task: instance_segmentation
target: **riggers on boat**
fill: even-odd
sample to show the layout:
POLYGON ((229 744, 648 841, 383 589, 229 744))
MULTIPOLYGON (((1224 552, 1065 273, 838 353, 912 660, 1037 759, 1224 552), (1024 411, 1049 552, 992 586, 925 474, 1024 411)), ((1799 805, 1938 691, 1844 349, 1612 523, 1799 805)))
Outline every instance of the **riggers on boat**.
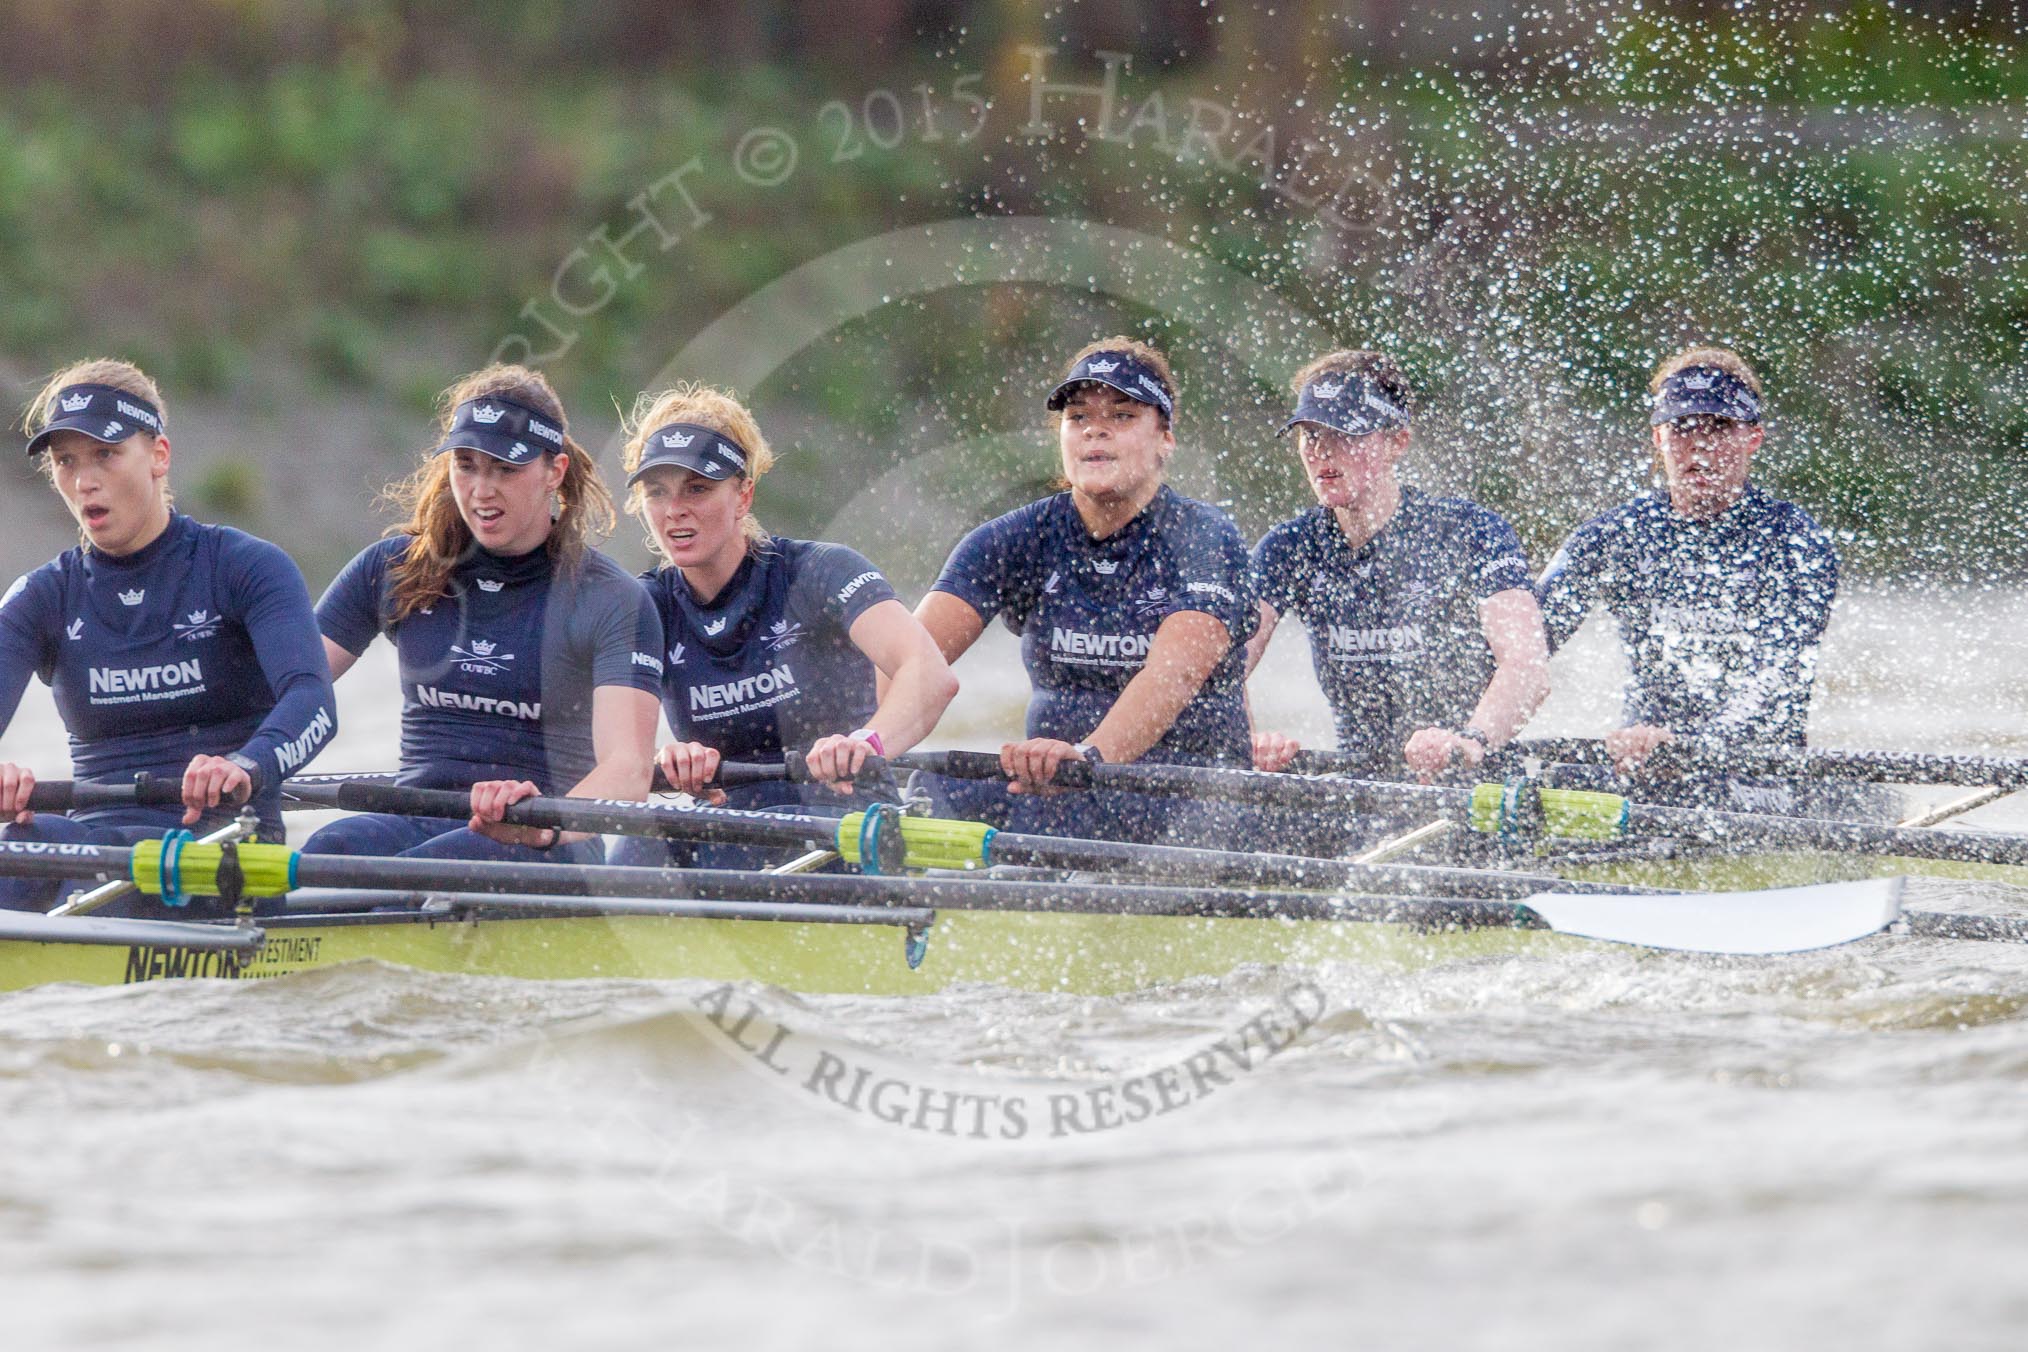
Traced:
MULTIPOLYGON (((1608 793, 1489 784, 1466 790, 1102 765, 1096 773, 1134 777, 1136 788, 1208 788, 1252 801, 1270 792, 1344 810, 1367 798, 1451 815, 1517 848, 1531 832, 1554 848, 1509 853, 1593 876, 1588 880, 1502 870, 1361 862, 1015 835, 883 809, 838 819, 715 811, 692 806, 533 798, 508 809, 519 824, 823 849, 862 868, 861 874, 726 872, 299 855, 280 846, 180 837, 125 848, 0 841, 0 873, 90 879, 174 901, 203 894, 264 915, 224 924, 20 914, 0 918, 0 989, 64 980, 104 982, 277 975, 359 958, 510 976, 755 979, 812 991, 907 993, 978 981, 1033 989, 1102 992, 1230 971, 1241 964, 1416 963, 1590 938, 1712 953, 1767 954, 1852 942, 1888 930, 1945 938, 2023 941, 2022 921, 1901 911, 1897 882, 1825 882, 1827 876, 1890 856, 1923 859, 1927 868, 1994 870, 2028 862, 2028 837, 1803 820, 1638 804, 1608 793), (1628 882, 1628 869, 1647 869, 1649 882, 1721 884, 1725 892, 1667 893, 1628 882), (1816 885, 1756 891, 1777 877, 1816 885)), ((298 796, 361 810, 441 815, 455 805, 441 794, 345 779, 297 786, 298 796)), ((38 785, 38 808, 147 793, 149 786, 38 785)))

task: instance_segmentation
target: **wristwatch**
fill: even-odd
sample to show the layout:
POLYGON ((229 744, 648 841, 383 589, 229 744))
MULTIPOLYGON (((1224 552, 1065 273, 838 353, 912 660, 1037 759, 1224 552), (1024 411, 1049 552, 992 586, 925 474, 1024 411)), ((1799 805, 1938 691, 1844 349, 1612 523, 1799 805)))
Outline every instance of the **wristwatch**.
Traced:
POLYGON ((253 792, 257 793, 261 785, 262 767, 257 761, 239 752, 232 752, 223 758, 241 769, 248 775, 253 792))
POLYGON ((1458 738, 1475 742, 1485 751, 1491 751, 1489 736, 1481 729, 1468 725, 1456 730, 1454 734, 1458 738))
POLYGON ((869 726, 857 729, 848 734, 849 738, 862 741, 868 746, 875 755, 885 757, 883 740, 878 732, 869 726))

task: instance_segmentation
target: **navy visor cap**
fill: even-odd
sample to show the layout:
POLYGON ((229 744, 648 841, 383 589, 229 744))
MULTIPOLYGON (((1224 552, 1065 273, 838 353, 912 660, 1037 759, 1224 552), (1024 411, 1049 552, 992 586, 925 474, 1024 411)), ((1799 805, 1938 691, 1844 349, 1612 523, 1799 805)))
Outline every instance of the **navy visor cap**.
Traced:
POLYGON ((152 403, 115 388, 97 384, 82 384, 63 387, 48 405, 46 425, 27 442, 26 453, 32 457, 45 449, 55 434, 65 431, 77 431, 100 442, 112 445, 142 431, 162 436, 166 429, 162 416, 152 403))
POLYGON ((630 488, 652 469, 671 466, 690 471, 711 480, 721 480, 746 472, 749 458, 745 450, 735 442, 714 430, 700 425, 678 422, 658 428, 644 439, 641 462, 626 480, 630 488))
POLYGON ((1410 419, 1407 409, 1371 381, 1343 372, 1324 372, 1312 379, 1302 388, 1295 411, 1277 431, 1278 436, 1303 423, 1315 423, 1355 438, 1383 429, 1408 426, 1410 419))
POLYGON ((564 432, 541 413, 515 401, 492 395, 462 402, 454 411, 451 427, 435 453, 458 449, 474 450, 510 464, 524 465, 544 453, 564 453, 565 445, 564 432))
POLYGON ((1651 425, 1660 425, 1691 416, 1718 417, 1756 425, 1762 420, 1761 401, 1746 384, 1731 372, 1711 366, 1692 366, 1670 375, 1654 398, 1651 407, 1651 425))
POLYGON ((1121 351, 1103 350, 1089 354, 1080 360, 1065 379, 1051 390, 1045 405, 1050 411, 1061 411, 1078 386, 1094 383, 1107 386, 1134 400, 1155 407, 1167 418, 1173 418, 1173 396, 1166 383, 1152 367, 1121 351))

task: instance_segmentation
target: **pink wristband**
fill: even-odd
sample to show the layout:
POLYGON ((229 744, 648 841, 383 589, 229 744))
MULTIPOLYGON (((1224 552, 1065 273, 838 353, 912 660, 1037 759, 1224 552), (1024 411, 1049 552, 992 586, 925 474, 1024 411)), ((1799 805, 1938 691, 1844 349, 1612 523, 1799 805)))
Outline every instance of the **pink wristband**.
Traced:
POLYGON ((885 757, 884 744, 879 733, 870 727, 863 727, 848 734, 850 738, 863 741, 868 745, 875 755, 885 757))

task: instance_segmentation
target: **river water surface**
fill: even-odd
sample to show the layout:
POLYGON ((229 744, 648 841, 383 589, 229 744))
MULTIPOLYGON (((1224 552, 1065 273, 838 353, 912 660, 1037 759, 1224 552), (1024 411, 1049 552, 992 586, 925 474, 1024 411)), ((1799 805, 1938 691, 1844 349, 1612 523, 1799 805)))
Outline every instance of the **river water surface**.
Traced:
MULTIPOLYGON (((482 981, 365 965, 264 982, 42 989, 0 996, 0 1263, 7 1347, 1092 1347, 1260 1345, 1265 1337, 1394 1348, 2020 1347, 2028 1309, 2028 948, 1881 939, 1772 961, 1664 955, 1572 942, 1464 954, 1437 941, 1408 966, 1260 970, 1103 1000, 973 989, 902 1002, 675 983, 482 981)), ((2019 752, 2028 720, 2017 592, 1947 596, 1874 588, 1849 595, 1823 654, 1816 736, 1825 745, 2019 752)), ((1011 644, 996 639, 959 668, 968 690, 940 742, 990 746, 1012 729, 1021 693, 1011 644)), ((342 739, 317 769, 384 767, 395 754, 391 674, 382 656, 342 683, 342 739)), ((1537 731, 1594 732, 1607 725, 1616 673, 1605 635, 1589 631, 1556 660, 1559 688, 1537 731)), ((1279 641, 1255 696, 1264 718, 1316 737, 1327 727, 1294 633, 1279 641)), ((3 755, 61 774, 63 749, 39 687, 10 730, 3 755)), ((2021 893, 1995 884, 1917 882, 1914 905, 2022 914, 2021 893)), ((2027 814, 2001 803, 1968 823, 2028 829, 2027 814)))

